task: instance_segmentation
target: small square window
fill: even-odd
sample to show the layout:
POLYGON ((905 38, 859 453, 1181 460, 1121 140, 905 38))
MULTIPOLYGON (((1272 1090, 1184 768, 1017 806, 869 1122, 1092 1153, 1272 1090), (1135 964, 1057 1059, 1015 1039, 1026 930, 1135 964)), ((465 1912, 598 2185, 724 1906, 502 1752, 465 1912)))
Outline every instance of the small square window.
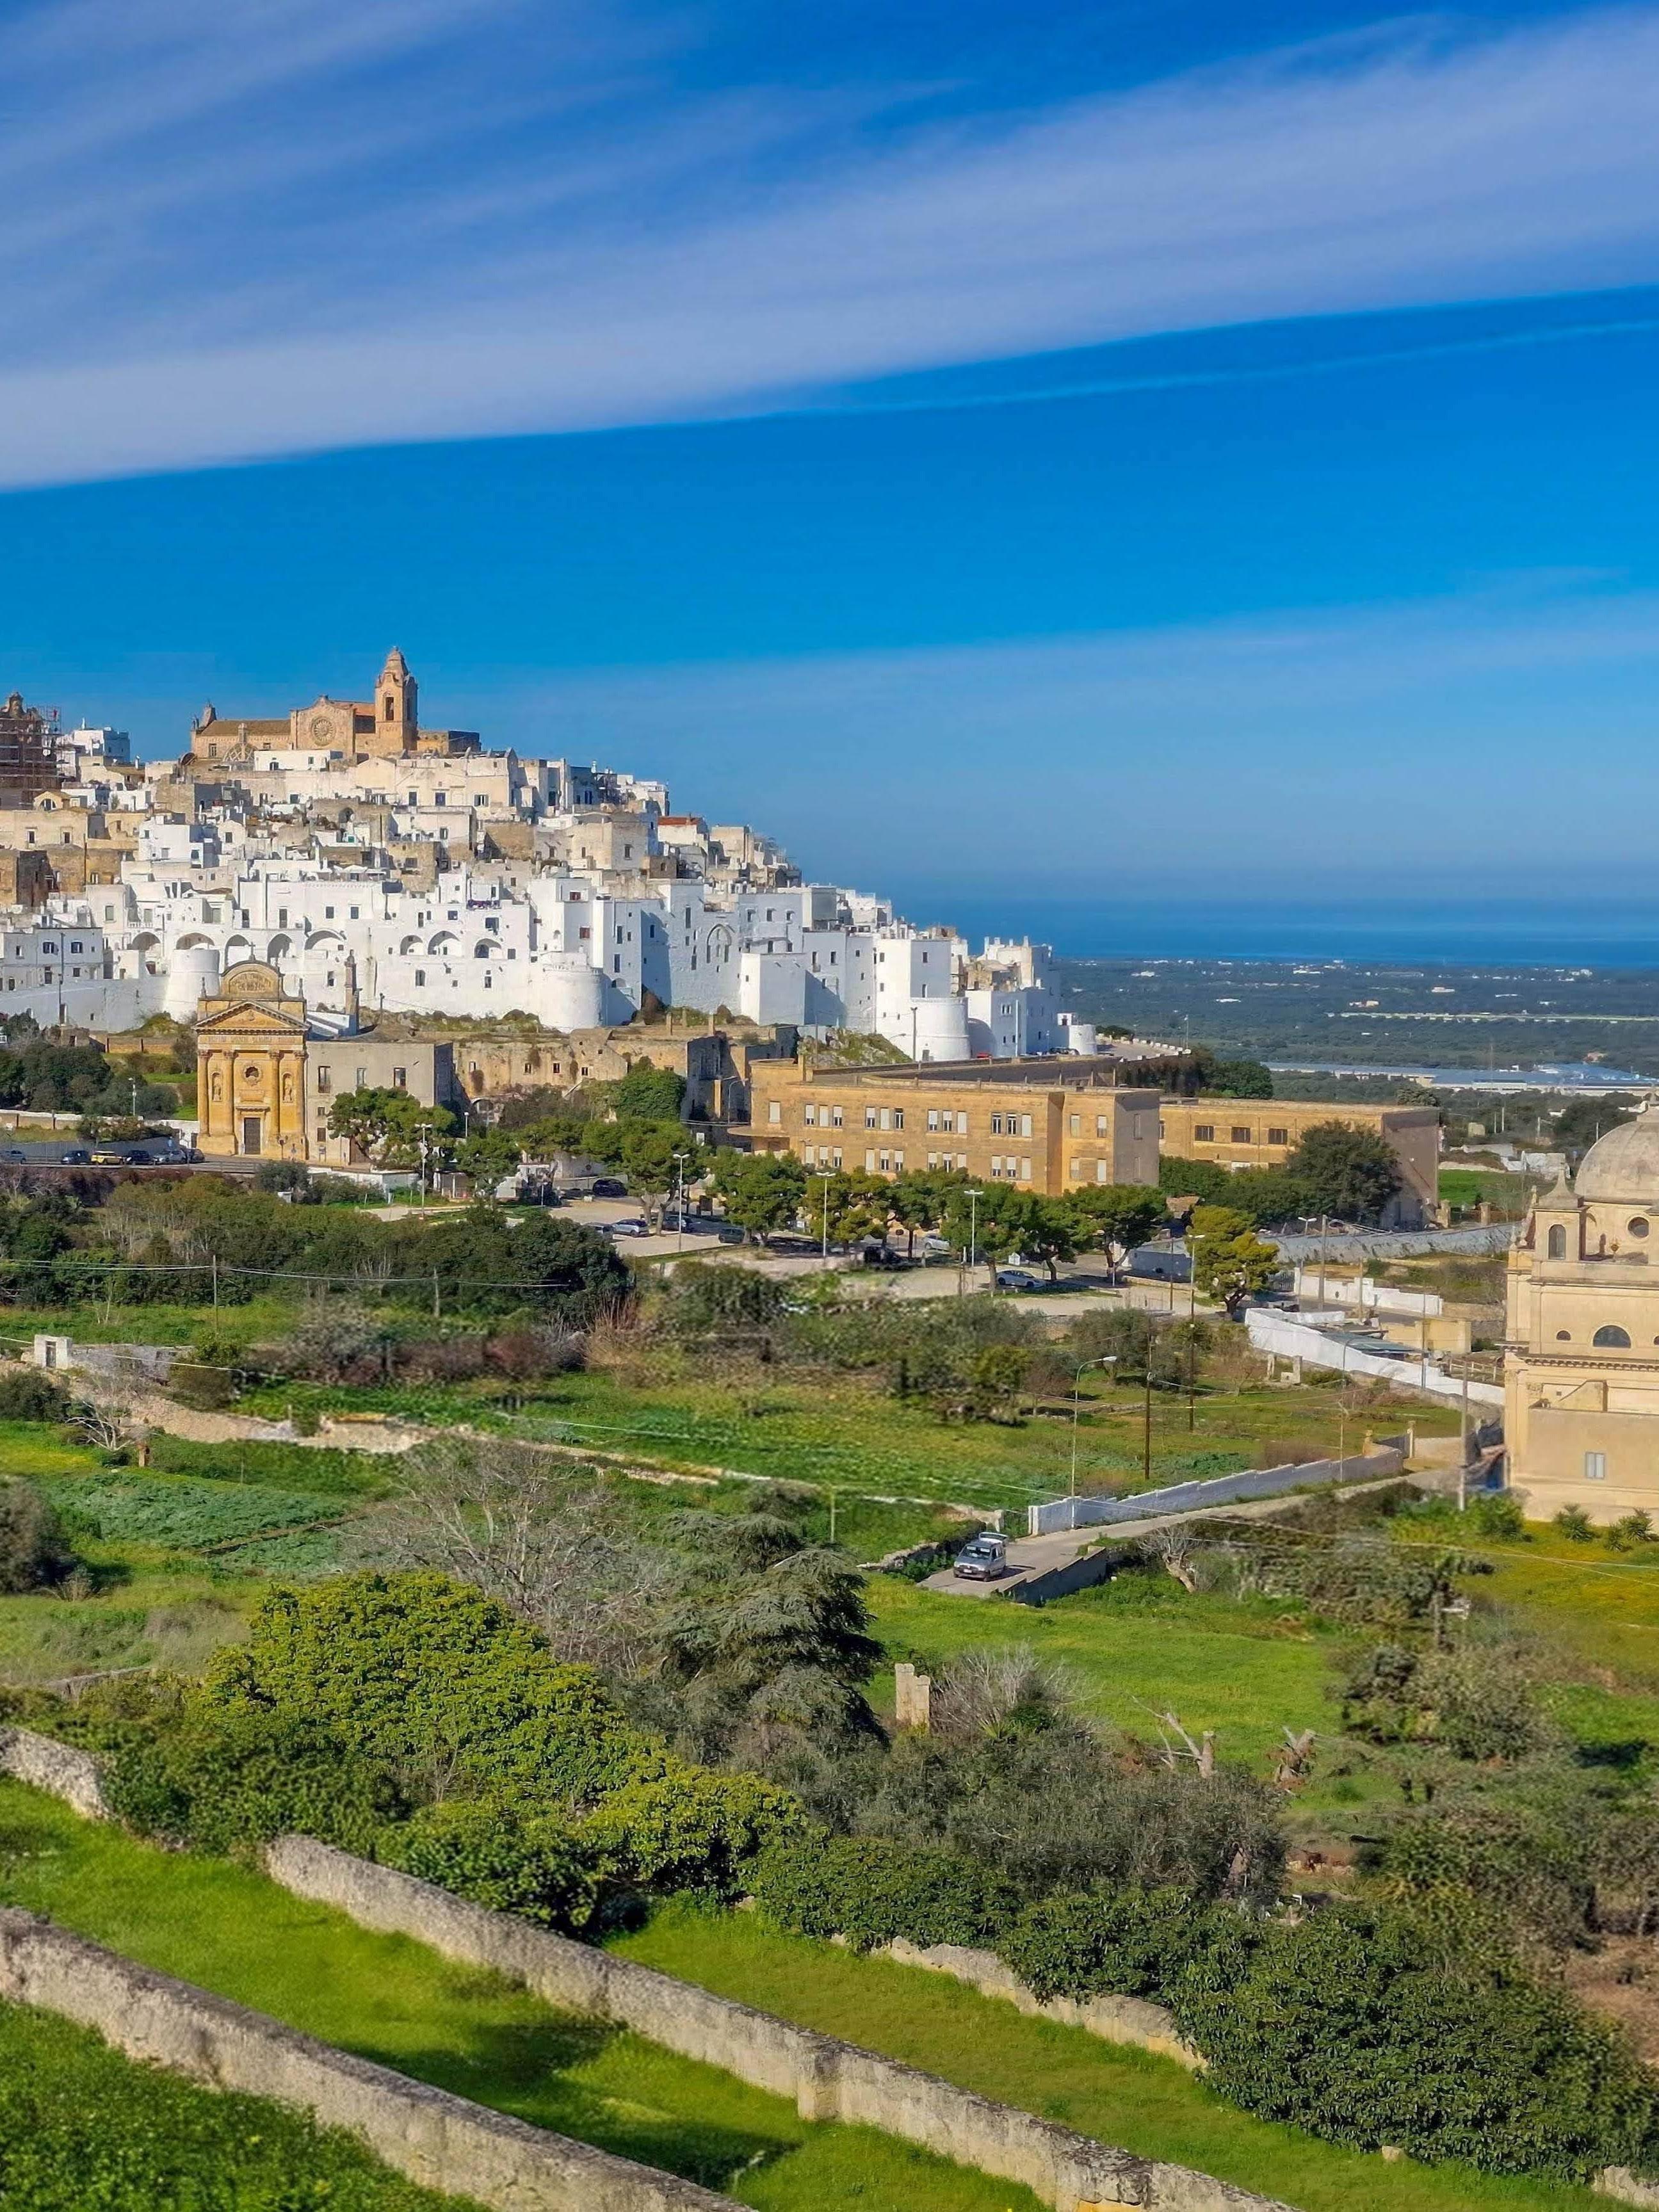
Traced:
POLYGON ((1266 1142, 1270 1146, 1289 1146, 1289 1127, 1271 1126, 1267 1130, 1266 1142))
POLYGON ((1230 1141, 1235 1145, 1249 1145, 1252 1141, 1252 1131, 1249 1126, 1232 1125, 1230 1131, 1230 1141))
POLYGON ((1194 1127, 1193 1133, 1194 1140, 1200 1143, 1210 1143, 1214 1141, 1215 1134, 1214 1125, 1200 1124, 1194 1127))
POLYGON ((402 1067, 394 1067, 392 1071, 392 1085, 395 1089, 407 1089, 407 1070, 402 1067))
POLYGON ((1606 1479, 1607 1470, 1607 1457, 1605 1452, 1591 1450, 1583 1454, 1583 1471, 1585 1479, 1590 1480, 1602 1480, 1606 1479))

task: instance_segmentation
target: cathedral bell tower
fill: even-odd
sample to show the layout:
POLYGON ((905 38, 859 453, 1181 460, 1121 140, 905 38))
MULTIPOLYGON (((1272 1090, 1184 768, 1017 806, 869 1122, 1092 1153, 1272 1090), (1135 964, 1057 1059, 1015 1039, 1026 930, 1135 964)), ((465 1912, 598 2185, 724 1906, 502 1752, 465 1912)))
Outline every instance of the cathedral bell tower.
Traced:
POLYGON ((417 685, 401 652, 395 647, 390 653, 375 685, 372 733, 365 732, 359 741, 359 751, 376 757, 391 757, 414 753, 418 735, 417 685))

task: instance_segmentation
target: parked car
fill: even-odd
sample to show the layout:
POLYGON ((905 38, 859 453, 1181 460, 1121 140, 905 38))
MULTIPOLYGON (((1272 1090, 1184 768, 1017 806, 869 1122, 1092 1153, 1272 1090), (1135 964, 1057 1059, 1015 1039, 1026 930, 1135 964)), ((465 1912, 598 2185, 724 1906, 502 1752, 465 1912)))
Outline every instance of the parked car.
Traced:
POLYGON ((27 1156, 22 1148, 15 1146, 5 1149, 4 1157, 8 1160, 19 1162, 25 1161, 27 1156))
POLYGON ((627 1218, 603 1224, 606 1232, 613 1236, 629 1237, 644 1237, 649 1233, 646 1221, 641 1218, 627 1218))
POLYGON ((1010 1571, 1006 1558, 1006 1540, 998 1533, 988 1532, 972 1539, 957 1555, 953 1564, 953 1574, 963 1578, 987 1580, 995 1579, 1010 1571))
POLYGON ((83 1166, 92 1164, 92 1154, 88 1149, 76 1147, 66 1151, 60 1155, 59 1164, 83 1166))
POLYGON ((884 1244, 872 1244, 864 1249, 861 1254, 861 1264, 866 1267, 880 1270, 902 1270, 907 1264, 904 1257, 884 1244))
POLYGON ((1009 1267, 998 1269, 995 1278, 997 1287, 1018 1291, 1036 1291, 1049 1287, 1044 1279, 1020 1267, 1009 1267))
POLYGON ((940 1235, 929 1232, 918 1240, 918 1255, 924 1259, 948 1259, 953 1256, 953 1248, 948 1239, 940 1235))
POLYGON ((94 1148, 91 1156, 93 1164, 106 1165, 126 1164, 129 1158, 128 1149, 123 1146, 105 1146, 94 1148))

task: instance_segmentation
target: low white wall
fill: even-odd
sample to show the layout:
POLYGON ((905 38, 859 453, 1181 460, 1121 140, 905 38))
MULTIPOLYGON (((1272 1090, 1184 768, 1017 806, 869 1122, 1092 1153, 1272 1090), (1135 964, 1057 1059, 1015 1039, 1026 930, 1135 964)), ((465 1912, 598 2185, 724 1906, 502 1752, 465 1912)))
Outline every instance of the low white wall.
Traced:
POLYGON ((1410 1356, 1396 1360, 1365 1353, 1328 1339, 1322 1333, 1269 1310, 1252 1309, 1245 1316, 1249 1340, 1255 1349, 1358 1376, 1379 1378, 1448 1401, 1501 1407, 1504 1401, 1502 1387, 1448 1376, 1432 1361, 1410 1356))
POLYGON ((1226 1504, 1274 1496, 1301 1487, 1376 1479, 1399 1473, 1404 1462, 1401 1452, 1391 1449, 1340 1459, 1308 1462, 1185 1483, 1118 1498, 1091 1497, 1067 1498, 1028 1507, 1027 1535, 1033 1536, 1173 1514, 1196 1513, 1226 1504))
POLYGON ((1205 2063, 1200 2053, 1181 2038, 1172 2014, 1166 2008, 1140 1998, 1104 1994, 1085 2000, 1039 1999, 993 1951, 948 1944, 921 1948, 902 1939, 881 1947, 878 1955, 942 1973, 976 1989, 981 1994, 1005 2000, 1029 2016, 1046 2018, 1082 2029, 1109 2041, 1130 2043, 1170 2058, 1194 2070, 1201 2070, 1205 2063))

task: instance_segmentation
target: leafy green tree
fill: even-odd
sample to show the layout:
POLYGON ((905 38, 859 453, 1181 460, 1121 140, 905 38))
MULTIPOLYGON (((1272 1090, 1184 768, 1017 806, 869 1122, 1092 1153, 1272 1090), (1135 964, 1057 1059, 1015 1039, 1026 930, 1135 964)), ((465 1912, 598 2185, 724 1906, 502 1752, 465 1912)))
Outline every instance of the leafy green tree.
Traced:
POLYGON ((642 1060, 635 1062, 623 1079, 602 1088, 605 1102, 619 1119, 678 1122, 687 1086, 684 1076, 642 1060))
POLYGON ((727 1218, 744 1230, 750 1239, 759 1239, 794 1222, 801 1213, 807 1194, 807 1180, 803 1164, 789 1153, 745 1153, 725 1150, 717 1156, 711 1180, 714 1189, 723 1200, 727 1218))
POLYGON ((1285 1166, 1239 1171, 1228 1176, 1224 1200, 1231 1208, 1247 1214, 1260 1225, 1281 1224, 1323 1210, 1319 1206, 1310 1188, 1285 1166))
POLYGON ((1031 1196, 1027 1199, 1026 1217, 1018 1249, 1025 1260, 1041 1262, 1047 1269, 1051 1281, 1057 1281, 1059 1263, 1074 1258, 1084 1241, 1075 1212, 1065 1202, 1031 1196))
POLYGON ((1188 1158, 1171 1154, 1162 1154, 1158 1161, 1158 1188, 1170 1196, 1194 1198, 1203 1203, 1225 1204, 1233 1177, 1215 1162, 1188 1158))
POLYGON ((1189 1248, 1193 1254, 1193 1279, 1200 1295, 1223 1304, 1230 1316, 1235 1315, 1249 1297, 1268 1287, 1280 1267, 1276 1248, 1259 1238, 1249 1217, 1241 1212, 1220 1206, 1203 1206, 1194 1209, 1188 1229, 1189 1248))
POLYGON ((889 1187, 888 1200, 890 1218, 907 1232, 909 1255, 914 1257, 916 1232, 939 1231, 944 1224, 952 1193, 966 1188, 969 1178, 962 1170, 908 1170, 896 1177, 889 1187))
POLYGON ((409 1167, 421 1164, 422 1139, 426 1140, 428 1159, 441 1152, 458 1127, 456 1117, 444 1108, 427 1105, 405 1091, 366 1086, 337 1097, 330 1113, 331 1133, 349 1138, 378 1165, 409 1167))
POLYGON ((1632 1113, 1605 1099, 1583 1097, 1573 1099, 1555 1116, 1553 1131, 1554 1143, 1575 1156, 1588 1149, 1600 1136, 1634 1119, 1632 1113))
MULTIPOLYGON (((659 1222, 665 1197, 678 1187, 680 1168, 677 1154, 690 1154, 694 1148, 680 1124, 637 1121, 623 1122, 618 1163, 626 1175, 630 1192, 643 1200, 652 1224, 659 1222)), ((688 1181, 696 1181, 698 1164, 687 1158, 688 1181)))
POLYGON ((827 1230, 830 1242, 849 1246, 868 1239, 884 1239, 889 1218, 890 1186, 884 1178, 858 1171, 838 1171, 828 1176, 811 1174, 807 1178, 804 1218, 807 1231, 827 1230))
POLYGON ((514 1134, 488 1127, 467 1137, 455 1149, 455 1164, 487 1190, 491 1190, 518 1168, 520 1158, 520 1140, 514 1134))
POLYGON ((986 1409, 994 1411, 1011 1406, 1024 1383, 1031 1356, 1024 1346, 1006 1344, 988 1346, 975 1356, 970 1367, 970 1379, 975 1400, 986 1409))
POLYGON ((492 1203, 480 1200, 458 1218, 409 1224, 396 1247, 393 1273, 433 1282, 441 1310, 498 1314, 537 1309, 578 1328, 620 1305, 630 1294, 632 1279, 625 1262, 608 1238, 585 1224, 538 1210, 515 1225, 492 1203))
POLYGON ((1111 1255, 1121 1257, 1150 1237, 1168 1217, 1162 1194, 1144 1185, 1092 1185, 1069 1195, 1064 1202, 1079 1226, 1079 1243, 1097 1246, 1111 1255))
POLYGON ((1030 1195, 1006 1184, 993 1182, 980 1188, 977 1200, 970 1200, 967 1186, 952 1190, 946 1202, 944 1231, 954 1248, 965 1256, 972 1252, 979 1260, 997 1261, 1022 1249, 1022 1238, 1031 1226, 1030 1195))
POLYGON ((1374 1132, 1336 1120, 1309 1127, 1285 1163, 1287 1172, 1307 1189, 1313 1210, 1366 1222, 1376 1221, 1402 1187, 1403 1179, 1398 1158, 1386 1141, 1374 1132))
POLYGON ((1206 1074, 1200 1088, 1204 1092, 1218 1096, 1247 1098, 1272 1098, 1274 1094, 1273 1073, 1261 1062, 1247 1059, 1218 1060, 1206 1074))

